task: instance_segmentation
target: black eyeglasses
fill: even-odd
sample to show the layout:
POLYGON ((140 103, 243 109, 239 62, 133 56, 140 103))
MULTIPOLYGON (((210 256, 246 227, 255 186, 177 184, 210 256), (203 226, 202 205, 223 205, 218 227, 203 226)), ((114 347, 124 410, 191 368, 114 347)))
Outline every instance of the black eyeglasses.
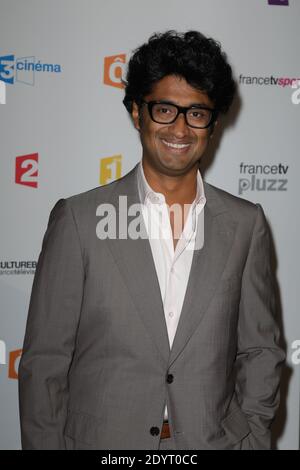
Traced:
POLYGON ((206 106, 194 105, 190 107, 181 107, 169 102, 161 101, 152 101, 148 102, 143 100, 140 102, 147 105, 150 116, 153 121, 160 124, 170 124, 176 121, 179 114, 184 113, 186 124, 191 127, 201 129, 209 128, 217 118, 217 111, 206 106))

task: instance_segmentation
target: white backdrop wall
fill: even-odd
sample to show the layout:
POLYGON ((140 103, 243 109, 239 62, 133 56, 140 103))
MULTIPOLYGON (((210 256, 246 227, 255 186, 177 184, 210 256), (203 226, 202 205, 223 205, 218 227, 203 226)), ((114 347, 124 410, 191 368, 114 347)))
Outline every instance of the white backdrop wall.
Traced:
POLYGON ((0 179, 1 197, 0 292, 1 300, 0 335, 0 449, 20 449, 17 386, 17 371, 23 338, 35 263, 38 257, 50 210, 58 199, 78 193, 109 181, 128 172, 142 156, 140 144, 122 103, 123 91, 120 85, 120 77, 131 52, 155 31, 196 29, 220 41, 232 65, 239 84, 239 93, 230 116, 221 122, 203 165, 206 180, 234 194, 262 204, 271 227, 274 245, 274 266, 278 281, 278 309, 287 351, 287 361, 282 384, 282 404, 274 426, 274 441, 279 449, 297 449, 299 445, 299 363, 300 323, 297 301, 299 254, 298 246, 299 218, 297 178, 300 172, 298 141, 300 118, 300 88, 293 88, 289 79, 300 78, 299 47, 300 0, 272 2, 267 0, 155 0, 148 2, 141 0, 42 0, 0 0, 0 179))

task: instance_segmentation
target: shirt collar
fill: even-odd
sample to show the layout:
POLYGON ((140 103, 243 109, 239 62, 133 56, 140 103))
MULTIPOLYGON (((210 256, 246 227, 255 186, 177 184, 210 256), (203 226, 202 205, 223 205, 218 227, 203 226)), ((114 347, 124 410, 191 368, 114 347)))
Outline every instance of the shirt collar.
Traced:
MULTIPOLYGON (((142 161, 140 161, 138 168, 137 176, 138 180, 138 190, 140 199, 142 204, 146 204, 148 200, 151 203, 165 203, 165 198, 162 193, 156 192, 152 189, 146 179, 143 168, 142 161)), ((197 172, 197 185, 196 196, 192 204, 193 210, 195 207, 200 210, 205 206, 206 201, 203 182, 200 171, 199 169, 197 172)))

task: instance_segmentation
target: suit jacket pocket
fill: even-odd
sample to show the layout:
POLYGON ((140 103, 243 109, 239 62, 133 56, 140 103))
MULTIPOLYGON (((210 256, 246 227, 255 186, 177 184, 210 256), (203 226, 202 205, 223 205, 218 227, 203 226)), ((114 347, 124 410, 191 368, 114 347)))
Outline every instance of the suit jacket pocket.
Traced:
POLYGON ((239 442, 247 436, 251 431, 249 424, 246 417, 240 408, 235 408, 221 423, 222 427, 229 442, 233 445, 239 442))
POLYGON ((90 445, 95 445, 97 442, 99 436, 101 424, 101 420, 94 416, 87 414, 79 412, 75 412, 69 411, 64 432, 65 436, 67 436, 77 441, 90 445))

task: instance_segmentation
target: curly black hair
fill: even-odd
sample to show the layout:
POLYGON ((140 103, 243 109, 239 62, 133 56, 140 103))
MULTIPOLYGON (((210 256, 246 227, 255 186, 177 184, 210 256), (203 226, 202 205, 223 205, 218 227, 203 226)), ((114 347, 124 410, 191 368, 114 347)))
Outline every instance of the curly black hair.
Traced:
POLYGON ((124 104, 129 113, 131 113, 133 101, 140 105, 142 99, 151 92, 152 86, 158 81, 168 75, 175 75, 183 78, 192 86, 207 94, 214 104, 217 113, 226 113, 231 105, 236 89, 236 85, 232 75, 232 70, 222 49, 220 43, 211 38, 208 38, 198 31, 189 31, 182 33, 171 30, 164 33, 155 33, 149 38, 148 42, 142 45, 135 50, 129 62, 126 76, 124 104))

